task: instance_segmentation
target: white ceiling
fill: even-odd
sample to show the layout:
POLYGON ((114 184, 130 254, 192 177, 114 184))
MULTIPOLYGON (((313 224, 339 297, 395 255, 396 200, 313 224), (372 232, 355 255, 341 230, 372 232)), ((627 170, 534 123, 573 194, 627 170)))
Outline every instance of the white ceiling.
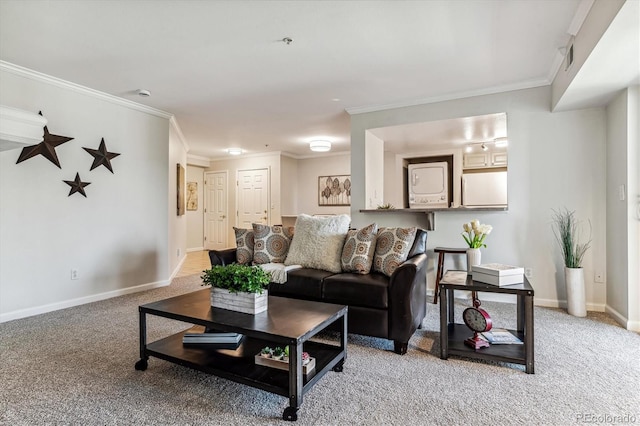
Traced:
POLYGON ((11 63, 163 110, 175 115, 193 155, 220 157, 228 147, 240 147, 250 153, 278 150, 298 156, 310 155, 307 142, 316 137, 328 137, 334 144, 333 151, 349 151, 349 113, 387 106, 399 105, 550 84, 561 59, 557 49, 569 42, 567 32, 581 0, 353 1, 84 1, 0 0, 0 59, 11 63), (136 89, 147 89, 153 95, 147 99, 136 96, 136 89), (285 36, 294 39, 290 46, 281 41, 285 36))

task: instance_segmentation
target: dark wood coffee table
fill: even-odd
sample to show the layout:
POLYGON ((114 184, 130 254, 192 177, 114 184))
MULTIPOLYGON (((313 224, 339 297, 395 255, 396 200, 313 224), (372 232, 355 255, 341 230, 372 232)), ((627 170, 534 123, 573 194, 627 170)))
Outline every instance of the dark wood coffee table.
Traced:
POLYGON ((135 365, 136 370, 146 370, 151 356, 284 396, 289 398, 290 404, 283 412, 283 420, 295 421, 304 395, 330 370, 341 372, 347 355, 347 306, 269 296, 268 311, 253 315, 210 307, 210 289, 205 289, 195 292, 139 306, 140 346, 140 359, 135 365), (204 326, 215 330, 245 334, 245 338, 237 349, 217 349, 211 345, 184 345, 182 341, 183 332, 147 344, 146 314, 163 317, 204 326), (283 346, 289 345, 289 370, 285 371, 255 364, 254 356, 265 346, 283 346), (308 340, 337 320, 340 326, 340 345, 334 345, 308 340), (303 375, 302 351, 308 352, 316 361, 314 372, 303 375))

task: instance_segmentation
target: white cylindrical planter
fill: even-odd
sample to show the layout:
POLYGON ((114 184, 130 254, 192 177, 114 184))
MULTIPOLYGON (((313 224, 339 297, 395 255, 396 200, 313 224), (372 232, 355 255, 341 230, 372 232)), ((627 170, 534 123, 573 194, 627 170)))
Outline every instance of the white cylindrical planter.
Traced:
POLYGON ((568 314, 579 317, 584 317, 587 315, 586 306, 586 301, 584 276, 584 272, 583 268, 573 268, 565 267, 565 278, 567 297, 567 304, 568 314))
POLYGON ((481 252, 479 248, 469 248, 466 253, 467 257, 467 267, 468 273, 472 273, 472 266, 481 264, 481 252))

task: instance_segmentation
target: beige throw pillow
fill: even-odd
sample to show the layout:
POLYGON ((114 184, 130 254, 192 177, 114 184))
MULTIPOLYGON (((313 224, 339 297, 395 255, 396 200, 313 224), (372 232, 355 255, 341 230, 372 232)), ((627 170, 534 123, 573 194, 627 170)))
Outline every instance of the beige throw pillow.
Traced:
POLYGON ((415 238, 417 227, 403 228, 387 228, 381 227, 378 232, 373 267, 374 271, 382 273, 387 276, 391 276, 398 266, 406 260, 415 238))
POLYGON ((341 264, 340 260, 345 239, 349 227, 350 219, 348 215, 342 215, 327 217, 314 217, 304 214, 297 216, 295 228, 295 234, 291 243, 289 253, 285 261, 285 265, 300 265, 304 267, 323 270, 336 273, 341 272, 341 264))
POLYGON ((341 261, 342 271, 347 272, 354 272, 360 274, 369 274, 373 261, 377 235, 377 224, 373 223, 359 230, 349 230, 346 239, 342 252, 341 261))

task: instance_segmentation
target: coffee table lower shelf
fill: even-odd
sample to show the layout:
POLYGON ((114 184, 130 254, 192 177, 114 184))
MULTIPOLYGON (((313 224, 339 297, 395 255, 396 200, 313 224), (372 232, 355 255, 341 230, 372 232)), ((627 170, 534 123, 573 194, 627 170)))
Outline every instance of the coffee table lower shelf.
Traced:
MULTIPOLYGON (((265 346, 276 346, 273 342, 255 338, 246 337, 237 349, 216 349, 213 345, 201 344, 195 344, 183 345, 182 338, 185 333, 181 332, 154 342, 148 343, 145 350, 145 355, 154 357, 197 370, 287 397, 289 396, 289 371, 277 369, 255 364, 254 356, 265 346)), ((329 371, 337 366, 344 357, 340 347, 311 341, 306 341, 303 346, 305 351, 311 353, 316 360, 316 365, 314 370, 311 374, 303 376, 303 394, 313 387, 316 381, 329 371)))

